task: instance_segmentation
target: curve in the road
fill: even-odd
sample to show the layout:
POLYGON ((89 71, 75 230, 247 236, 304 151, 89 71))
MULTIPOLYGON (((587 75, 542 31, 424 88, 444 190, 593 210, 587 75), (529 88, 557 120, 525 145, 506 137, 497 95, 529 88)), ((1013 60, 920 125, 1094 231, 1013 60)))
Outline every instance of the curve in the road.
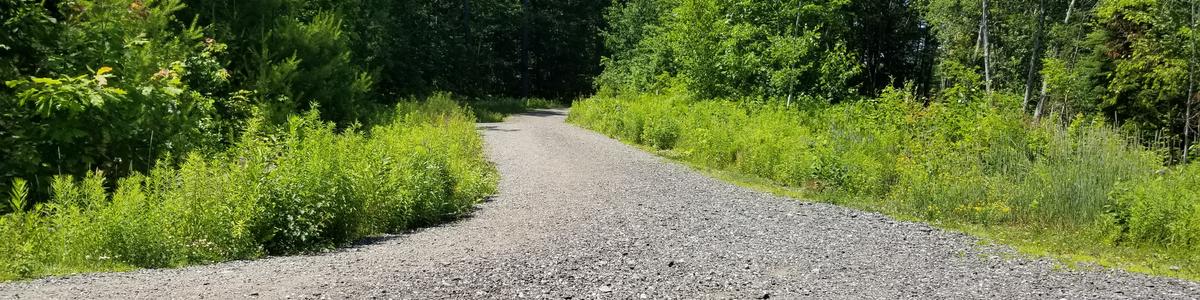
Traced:
POLYGON ((500 193, 467 220, 379 240, 326 254, 275 258, 176 269, 73 276, 0 285, 0 298, 395 298, 399 299, 540 298, 569 299, 771 298, 856 299, 934 298, 949 299, 1098 299, 1107 298, 1194 299, 1200 297, 1200 283, 1114 271, 1064 271, 1051 261, 1020 258, 1004 247, 978 247, 975 238, 833 205, 808 203, 752 191, 703 176, 694 171, 597 134, 564 123, 564 110, 547 110, 513 117, 505 123, 479 125, 487 141, 489 155, 502 174, 500 193))

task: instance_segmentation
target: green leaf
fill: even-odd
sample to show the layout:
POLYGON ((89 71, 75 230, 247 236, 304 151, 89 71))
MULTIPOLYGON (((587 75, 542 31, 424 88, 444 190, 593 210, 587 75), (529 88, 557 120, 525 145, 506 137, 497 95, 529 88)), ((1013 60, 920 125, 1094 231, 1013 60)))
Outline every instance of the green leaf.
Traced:
POLYGON ((10 198, 9 205, 13 212, 18 213, 22 212, 27 202, 28 192, 27 181, 20 178, 14 178, 12 182, 12 190, 10 193, 10 198))
POLYGON ((103 106, 104 102, 103 98, 98 94, 92 94, 87 98, 89 98, 89 102, 91 105, 99 107, 99 106, 103 106))
POLYGON ((37 83, 48 85, 61 85, 62 81, 50 78, 31 77, 32 82, 37 83))
POLYGON ((175 87, 165 87, 164 86, 163 91, 169 95, 173 96, 177 96, 183 92, 183 90, 179 88, 175 87))

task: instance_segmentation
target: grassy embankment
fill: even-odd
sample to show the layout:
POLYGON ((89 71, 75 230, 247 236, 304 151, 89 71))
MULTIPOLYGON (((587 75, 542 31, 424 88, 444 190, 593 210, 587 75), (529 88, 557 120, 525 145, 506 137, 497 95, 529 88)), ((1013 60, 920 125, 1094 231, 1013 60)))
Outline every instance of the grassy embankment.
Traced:
POLYGON ((898 92, 891 92, 875 100, 808 110, 724 101, 690 101, 678 96, 600 97, 575 102, 568 121, 685 162, 718 177, 763 190, 885 213, 901 219, 926 221, 948 229, 965 231, 993 242, 1012 245, 1025 253, 1056 257, 1073 266, 1085 262, 1153 274, 1200 280, 1200 165, 1165 167, 1161 153, 1142 147, 1100 121, 1077 118, 1067 124, 1031 123, 1018 111, 959 104, 931 104, 928 108, 898 92))
POLYGON ((475 131, 473 115, 445 95, 437 95, 422 103, 401 103, 390 120, 367 130, 356 127, 338 132, 332 124, 317 120, 316 113, 292 117, 283 129, 251 129, 236 146, 216 155, 193 154, 175 168, 164 163, 147 174, 137 174, 121 179, 114 190, 106 190, 101 173, 78 179, 64 176, 54 179, 52 200, 43 204, 27 205, 25 183, 18 181, 11 197, 12 205, 23 209, 0 218, 0 281, 84 272, 170 267, 307 252, 343 245, 369 235, 400 231, 452 219, 470 212, 474 204, 495 191, 498 175, 482 154, 482 140, 475 131))

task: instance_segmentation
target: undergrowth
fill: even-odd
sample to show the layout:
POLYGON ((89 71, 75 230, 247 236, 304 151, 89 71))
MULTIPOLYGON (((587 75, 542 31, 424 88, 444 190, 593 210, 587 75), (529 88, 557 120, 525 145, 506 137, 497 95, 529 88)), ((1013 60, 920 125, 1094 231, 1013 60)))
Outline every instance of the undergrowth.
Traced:
POLYGON ((444 94, 423 102, 399 103, 390 121, 367 130, 355 128, 338 131, 333 124, 319 120, 316 112, 291 117, 284 129, 254 125, 232 149, 216 155, 191 154, 175 168, 164 162, 146 174, 136 174, 120 179, 114 190, 106 190, 103 175, 96 171, 83 178, 60 176, 53 180, 53 198, 48 202, 29 206, 27 182, 15 180, 9 203, 16 211, 0 217, 0 281, 81 272, 170 267, 296 253, 342 245, 369 235, 399 231, 452 219, 469 212, 478 201, 494 192, 498 176, 482 155, 482 139, 475 133, 473 115, 444 94))
POLYGON ((1065 123, 1027 121, 1009 96, 997 100, 999 105, 960 103, 920 103, 902 91, 889 91, 878 99, 840 104, 822 108, 799 109, 776 105, 716 100, 698 101, 671 95, 600 97, 575 102, 567 120, 631 143, 644 145, 699 167, 768 181, 791 194, 799 193, 823 201, 891 214, 906 219, 923 220, 1013 244, 1026 251, 1098 262, 1137 271, 1192 278, 1200 275, 1200 202, 1200 166, 1164 167, 1164 154, 1138 145, 1100 119, 1051 117, 1046 120, 1066 119, 1065 123))

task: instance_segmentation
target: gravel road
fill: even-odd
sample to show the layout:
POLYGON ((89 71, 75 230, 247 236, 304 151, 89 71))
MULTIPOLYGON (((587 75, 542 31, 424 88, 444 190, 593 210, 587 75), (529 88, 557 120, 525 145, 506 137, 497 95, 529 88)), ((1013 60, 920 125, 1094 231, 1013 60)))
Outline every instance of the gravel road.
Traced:
POLYGON ((505 299, 520 298, 585 299, 895 299, 899 298, 964 299, 1200 299, 1200 283, 1107 270, 1067 271, 1046 260, 1021 259, 1005 247, 979 246, 972 237, 832 205, 810 203, 768 195, 714 180, 689 169, 599 135, 564 123, 564 110, 546 110, 510 118, 506 123, 479 125, 487 141, 489 155, 503 175, 499 194, 466 220, 402 235, 382 237, 330 253, 225 263, 179 269, 84 275, 0 285, 0 298, 265 298, 505 299))

